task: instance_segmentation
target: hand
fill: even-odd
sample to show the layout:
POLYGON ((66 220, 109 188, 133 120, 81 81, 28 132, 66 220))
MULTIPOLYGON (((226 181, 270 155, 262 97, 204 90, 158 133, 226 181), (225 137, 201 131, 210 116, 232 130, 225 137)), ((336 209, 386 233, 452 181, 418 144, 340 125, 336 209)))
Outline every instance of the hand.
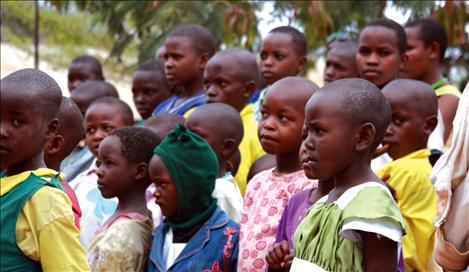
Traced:
POLYGON ((382 146, 377 148, 373 153, 372 156, 373 159, 380 156, 385 153, 389 150, 390 146, 389 144, 386 144, 382 146))
POLYGON ((289 246, 287 241, 285 240, 281 242, 274 245, 270 250, 266 256, 266 260, 269 265, 269 271, 285 270, 289 270, 290 267, 293 259, 293 255, 290 252, 289 246))

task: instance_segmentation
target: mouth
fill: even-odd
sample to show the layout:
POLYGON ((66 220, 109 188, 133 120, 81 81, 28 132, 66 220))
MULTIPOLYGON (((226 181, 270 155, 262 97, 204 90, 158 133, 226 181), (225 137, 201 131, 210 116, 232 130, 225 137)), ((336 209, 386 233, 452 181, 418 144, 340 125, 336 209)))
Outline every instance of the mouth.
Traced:
POLYGON ((364 76, 368 78, 373 78, 378 77, 381 73, 380 71, 371 69, 365 69, 363 72, 364 76))
POLYGON ((5 145, 0 145, 0 153, 4 154, 10 152, 10 149, 4 146, 5 145))
POLYGON ((271 78, 275 76, 275 74, 273 72, 269 71, 264 71, 260 73, 262 74, 261 75, 265 78, 271 78))
POLYGON ((165 76, 168 81, 174 81, 176 78, 175 74, 171 73, 166 73, 165 76))
POLYGON ((260 141, 275 142, 277 142, 277 139, 274 137, 270 135, 262 134, 260 136, 260 141))

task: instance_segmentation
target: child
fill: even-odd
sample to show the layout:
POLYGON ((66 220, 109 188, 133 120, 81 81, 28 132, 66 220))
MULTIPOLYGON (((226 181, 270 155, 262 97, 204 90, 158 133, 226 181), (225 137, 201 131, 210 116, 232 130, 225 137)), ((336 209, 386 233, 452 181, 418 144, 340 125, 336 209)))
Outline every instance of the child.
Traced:
POLYGON ((405 54, 407 45, 406 42, 406 36, 403 28, 397 23, 389 19, 381 18, 367 24, 361 32, 359 37, 358 50, 356 57, 356 61, 359 73, 361 77, 371 82, 381 89, 389 82, 398 77, 401 66, 405 64, 407 58, 405 54))
POLYGON ((421 19, 406 24, 405 29, 408 45, 406 54, 409 60, 403 68, 401 73, 403 78, 415 79, 423 81, 431 85, 435 92, 438 98, 438 105, 441 112, 444 125, 444 141, 446 142, 452 130, 452 124, 456 111, 460 95, 459 91, 453 86, 449 84, 447 78, 444 78, 440 69, 440 65, 443 61, 447 44, 447 36, 444 27, 439 23, 431 19, 421 19))
POLYGON ((324 71, 324 80, 325 84, 326 84, 339 79, 359 77, 355 57, 356 57, 358 45, 356 41, 350 40, 344 41, 337 41, 331 48, 328 52, 326 56, 326 65, 324 71))
MULTIPOLYGON (((96 159, 90 167, 70 182, 70 186, 75 190, 82 212, 80 241, 86 250, 96 232, 107 220, 113 213, 117 205, 117 199, 104 199, 98 189, 96 169, 96 159)), ((118 128, 133 125, 133 115, 131 109, 125 102, 113 97, 105 97, 97 100, 91 104, 86 113, 84 124, 86 136, 86 143, 89 149, 95 158, 97 157, 99 146, 103 139, 118 128)))
POLYGON ((149 60, 141 64, 133 74, 132 90, 134 103, 142 119, 137 125, 142 125, 144 120, 150 117, 153 111, 159 104, 170 96, 170 88, 165 78, 164 69, 164 60, 156 60, 149 60))
MULTIPOLYGON (((44 149, 44 160, 47 167, 56 171, 60 172, 60 164, 63 159, 69 155, 78 143, 84 136, 83 117, 79 109, 71 99, 63 96, 59 111, 57 115, 58 123, 58 129, 57 134, 52 137, 47 139, 44 149)), ((64 181, 62 176, 60 176, 62 186, 69 197, 72 204, 72 209, 74 214, 75 224, 79 230, 80 226, 81 210, 75 193, 68 183, 64 181)))
POLYGON ((302 130, 304 118, 304 107, 307 101, 317 88, 315 84, 305 79, 297 77, 287 77, 277 82, 268 90, 261 111, 262 115, 259 125, 259 137, 263 148, 266 152, 275 156, 276 164, 275 168, 263 171, 256 175, 248 184, 245 197, 243 213, 241 221, 240 258, 238 266, 242 271, 254 268, 260 271, 266 267, 265 256, 274 241, 277 227, 284 208, 289 198, 295 193, 312 186, 312 181, 306 178, 301 166, 298 156, 302 138, 302 130))
POLYGON ((243 125, 238 112, 233 108, 225 104, 219 103, 214 103, 201 106, 194 111, 188 118, 185 123, 186 127, 193 132, 204 138, 214 151, 218 159, 218 173, 217 178, 212 196, 217 199, 217 203, 220 208, 227 213, 230 218, 237 223, 239 223, 243 206, 243 198, 238 186, 230 172, 226 170, 227 164, 237 149, 243 137, 243 125))
MULTIPOLYGON (((328 180, 318 181, 318 189, 312 188, 294 194, 289 200, 287 205, 286 205, 278 226, 274 246, 267 254, 266 259, 270 270, 275 271, 280 271, 289 270, 293 256, 293 236, 296 229, 301 221, 304 217, 307 210, 318 200, 325 195, 327 195, 334 186, 333 180, 327 179, 328 180)), ((299 152, 300 162, 306 164, 308 161, 306 154, 306 149, 303 141, 299 152)), ((306 167, 304 170, 307 177, 313 179, 313 174, 306 167)), ((303 139, 307 138, 307 131, 305 126, 303 129, 303 139)))
POLYGON ((148 271, 236 271, 238 251, 238 225, 229 219, 227 215, 217 206, 216 201, 212 196, 218 171, 218 162, 215 154, 208 144, 198 135, 188 130, 183 125, 178 125, 155 149, 149 167, 150 179, 157 186, 154 195, 166 219, 155 231, 150 254, 148 271))
POLYGON ((148 174, 148 164, 152 156, 152 149, 160 143, 157 136, 149 130, 141 127, 127 127, 117 129, 104 139, 100 145, 97 166, 98 186, 104 198, 118 198, 119 204, 116 211, 106 223, 98 231, 87 251, 91 270, 96 271, 145 271, 148 250, 151 242, 152 223, 150 211, 146 209, 145 192, 150 182, 148 174))
MULTIPOLYGON (((70 97, 80 109, 84 117, 87 109, 91 103, 99 98, 109 96, 118 98, 118 93, 114 86, 108 83, 103 81, 90 80, 81 84, 80 84, 70 96, 70 97)), ((66 174, 64 181, 69 182, 75 178, 79 174, 89 168, 94 160, 94 157, 86 146, 84 138, 83 140, 79 142, 71 154, 64 159, 61 164, 61 171, 66 174)))
POLYGON ((5 170, 5 176, 1 178, 0 209, 0 222, 1 226, 0 243, 0 266, 2 271, 40 271, 85 271, 89 270, 84 251, 79 242, 79 232, 73 222, 73 215, 70 200, 63 191, 56 177, 58 173, 51 169, 46 168, 43 156, 45 142, 57 133, 58 123, 55 117, 59 110, 62 96, 60 88, 56 82, 46 74, 36 69, 22 69, 2 78, 0 86, 0 133, 1 137, 0 148, 0 169, 5 170))
POLYGON ((115 87, 111 84, 104 81, 90 80, 85 82, 84 82, 77 87, 74 92, 70 94, 70 98, 74 101, 79 108, 83 115, 84 116, 89 105, 93 102, 99 98, 109 96, 119 98, 118 92, 115 87))
POLYGON ((404 222, 397 206, 390 192, 381 180, 370 170, 370 162, 374 151, 381 141, 390 120, 390 110, 382 93, 376 86, 363 79, 341 79, 326 85, 313 95, 306 106, 306 115, 305 122, 308 132, 305 142, 306 161, 303 162, 303 168, 319 180, 328 179, 334 180, 334 188, 325 196, 320 199, 310 208, 294 234, 294 256, 291 271, 358 271, 396 271, 398 260, 398 246, 404 231, 404 222))
POLYGON ((406 235, 403 239, 403 249, 406 267, 406 271, 433 271, 434 267, 430 265, 433 261, 433 252, 435 228, 432 223, 436 214, 437 195, 430 181, 430 175, 432 168, 428 159, 431 152, 426 148, 428 137, 437 124, 437 98, 429 85, 415 80, 395 80, 390 83, 382 90, 391 107, 392 119, 382 143, 389 144, 388 154, 395 160, 376 172, 379 177, 389 173, 391 178, 387 181, 395 190, 397 195, 399 207, 408 226, 406 235))
POLYGON ((258 158, 265 154, 260 144, 257 132, 257 124, 253 119, 253 104, 246 105, 248 100, 255 89, 258 83, 259 74, 255 56, 247 50, 236 48, 219 51, 207 64, 204 75, 205 92, 207 96, 207 103, 219 102, 227 104, 235 108, 239 113, 243 122, 244 136, 239 146, 240 156, 240 162, 239 167, 235 175, 235 179, 243 195, 244 194, 247 182, 247 176, 252 165, 258 158))
MULTIPOLYGON (((306 57, 307 51, 307 40, 303 33, 290 26, 283 26, 272 29, 262 42, 260 53, 259 67, 263 81, 268 85, 272 85, 277 81, 285 77, 298 75, 303 69, 307 61, 306 57)), ((264 89, 259 96, 259 98, 254 106, 254 116, 255 120, 259 120, 260 116, 260 111, 264 97, 266 93, 266 89, 264 89)))
MULTIPOLYGON (((164 139, 168 133, 172 130, 179 124, 184 124, 184 119, 182 116, 168 113, 164 113, 157 116, 152 116, 145 120, 143 126, 144 127, 150 130, 157 135, 160 139, 164 139)), ((147 189, 146 194, 147 208, 151 211, 153 219, 153 225, 155 228, 162 222, 163 218, 159 206, 155 203, 155 199, 153 195, 155 188, 154 183, 151 183, 147 189)))
POLYGON ((160 139, 164 139, 167 133, 174 129, 178 124, 184 124, 184 118, 180 115, 165 113, 157 116, 152 116, 145 120, 143 124, 143 127, 147 128, 154 132, 160 139))
POLYGON ((215 52, 216 46, 215 40, 209 30, 202 26, 194 24, 190 24, 181 27, 170 33, 164 44, 165 74, 167 80, 171 88, 182 91, 179 95, 175 95, 165 100, 157 107, 153 113, 154 116, 164 113, 174 113, 182 116, 187 117, 194 108, 206 103, 203 91, 203 73, 207 62, 215 52))
POLYGON ((100 62, 95 58, 91 56, 87 55, 80 55, 73 59, 69 67, 68 72, 68 87, 71 94, 81 83, 90 80, 95 80, 104 81, 105 79, 103 75, 102 67, 100 62))

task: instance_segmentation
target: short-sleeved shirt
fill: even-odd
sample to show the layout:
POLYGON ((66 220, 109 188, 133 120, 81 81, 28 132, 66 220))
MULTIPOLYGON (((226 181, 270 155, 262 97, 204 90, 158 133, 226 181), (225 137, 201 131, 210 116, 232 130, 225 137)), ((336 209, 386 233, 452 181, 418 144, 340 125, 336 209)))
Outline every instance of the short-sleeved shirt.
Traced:
POLYGON ((316 187, 317 183, 307 178, 302 170, 287 174, 279 174, 270 169, 262 172, 253 177, 247 187, 246 194, 244 200, 244 207, 241 219, 240 246, 238 266, 238 271, 249 271, 253 268, 263 271, 267 265, 265 257, 275 240, 278 225, 284 209, 290 197, 294 194, 307 188, 316 187))

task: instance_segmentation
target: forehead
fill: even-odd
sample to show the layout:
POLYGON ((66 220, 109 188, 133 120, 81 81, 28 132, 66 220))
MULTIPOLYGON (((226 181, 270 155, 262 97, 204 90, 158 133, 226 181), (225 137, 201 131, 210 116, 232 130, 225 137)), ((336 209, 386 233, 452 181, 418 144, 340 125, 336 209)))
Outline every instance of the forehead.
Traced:
POLYGON ((289 91, 287 84, 281 84, 276 86, 275 86, 268 91, 265 97, 263 106, 270 107, 274 109, 280 110, 287 109, 292 109, 299 112, 304 112, 304 107, 306 102, 308 98, 304 94, 296 93, 289 91))
POLYGON ((262 47, 263 49, 267 47, 274 47, 275 50, 277 46, 280 49, 290 48, 294 47, 293 40, 292 36, 286 33, 284 33, 274 32, 267 35, 265 39, 264 39, 262 43, 262 47))
POLYGON ((169 177, 171 177, 171 173, 169 171, 167 167, 159 155, 155 154, 154 154, 150 161, 149 166, 149 171, 151 175, 169 175, 169 177))
POLYGON ((41 99, 40 95, 38 95, 19 90, 15 90, 8 88, 1 88, 0 95, 1 99, 0 100, 1 108, 2 112, 12 111, 24 114, 41 114, 45 113, 48 109, 44 109, 43 103, 37 103, 38 99, 41 99))
POLYGON ((109 153, 119 153, 120 155, 121 145, 122 144, 118 136, 112 135, 111 135, 104 138, 104 140, 100 143, 99 150, 100 150, 99 154, 103 153, 102 152, 102 150, 106 151, 109 153))
POLYGON ((146 71, 138 70, 134 72, 133 77, 133 82, 144 83, 149 83, 162 84, 165 80, 165 79, 160 72, 159 74, 157 71, 146 71))
POLYGON ((342 105, 344 98, 340 93, 336 92, 316 92, 308 101, 305 108, 306 115, 310 117, 313 113, 321 115, 325 114, 328 115, 343 116, 342 105))
POLYGON ((92 118, 98 118, 102 120, 100 121, 107 121, 105 120, 114 121, 122 121, 123 123, 123 117, 117 105, 108 104, 100 103, 101 104, 96 104, 89 107, 86 112, 85 119, 88 123, 92 118))
POLYGON ((217 56, 214 58, 210 59, 205 70, 205 74, 208 76, 219 76, 229 78, 240 79, 242 76, 242 74, 244 67, 238 64, 240 63, 234 59, 234 56, 217 56))
POLYGON ((366 26, 360 34, 359 43, 360 46, 373 44, 380 45, 390 45, 398 49, 398 40, 397 35, 394 30, 388 28, 383 26, 366 26))
POLYGON ((345 62, 354 61, 355 59, 356 52, 357 51, 352 48, 340 47, 334 47, 327 53, 326 58, 326 60, 333 60, 337 62, 343 63, 345 62))
POLYGON ((408 41, 415 42, 421 42, 419 32, 420 34, 420 26, 410 26, 412 27, 407 27, 406 26, 405 31, 408 41))
POLYGON ((189 38, 184 36, 173 36, 175 37, 170 37, 166 40, 164 45, 165 51, 165 53, 169 53, 171 51, 181 51, 185 52, 196 53, 196 51, 193 45, 193 41, 189 38))

